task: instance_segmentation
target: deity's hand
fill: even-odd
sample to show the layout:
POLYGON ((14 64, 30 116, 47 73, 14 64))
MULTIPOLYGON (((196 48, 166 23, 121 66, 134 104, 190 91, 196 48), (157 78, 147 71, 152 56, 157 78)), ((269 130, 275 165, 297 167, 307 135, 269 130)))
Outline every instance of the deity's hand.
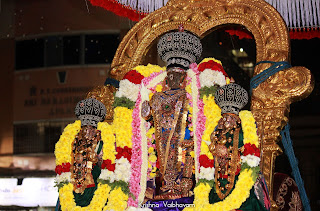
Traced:
POLYGON ((142 103, 141 110, 141 115, 145 120, 149 120, 151 117, 151 107, 149 103, 149 101, 145 101, 142 103))
POLYGON ((212 142, 209 146, 209 150, 212 154, 214 157, 216 153, 215 150, 215 144, 213 143, 212 142))
POLYGON ((90 161, 88 161, 87 164, 87 168, 92 169, 93 167, 93 163, 90 161))
POLYGON ((213 154, 211 155, 215 156, 216 152, 215 153, 216 143, 217 139, 215 131, 214 130, 211 134, 210 138, 211 142, 209 146, 209 151, 213 154))

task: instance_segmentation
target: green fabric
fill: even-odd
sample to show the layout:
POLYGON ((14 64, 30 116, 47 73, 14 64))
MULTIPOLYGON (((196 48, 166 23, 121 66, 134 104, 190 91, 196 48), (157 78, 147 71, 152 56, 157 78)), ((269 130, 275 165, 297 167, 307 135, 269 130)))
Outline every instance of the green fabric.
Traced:
POLYGON ((99 144, 97 152, 97 155, 99 155, 102 149, 103 145, 103 141, 100 141, 99 144))
POLYGON ((238 148, 242 148, 240 147, 244 146, 243 139, 243 133, 242 128, 239 133, 239 139, 238 148))
MULTIPOLYGON (((217 202, 222 201, 218 196, 215 189, 215 184, 214 184, 209 194, 209 203, 212 204, 216 203, 217 202)), ((221 186, 225 186, 227 183, 227 179, 219 179, 219 180, 221 184, 221 186)), ((238 175, 235 176, 235 181, 239 180, 238 179, 238 175)), ((230 193, 233 191, 234 187, 233 185, 231 192, 230 193)), ((225 194, 225 191, 224 192, 225 194)))
MULTIPOLYGON (((238 210, 258 211, 263 210, 267 210, 261 203, 257 198, 254 192, 254 187, 252 187, 252 189, 250 191, 250 195, 248 199, 244 202, 238 210)), ((212 204, 222 201, 218 196, 215 189, 215 185, 214 184, 209 194, 209 203, 212 204)), ((243 138, 243 132, 244 131, 240 130, 239 135, 239 141, 238 148, 241 148, 243 145, 244 147, 243 138)), ((227 179, 219 178, 220 183, 222 187, 226 187, 224 186, 228 183, 227 179)), ((232 188, 230 193, 228 194, 231 194, 238 179, 238 176, 240 175, 236 175, 235 178, 234 186, 232 188)), ((226 134, 227 138, 230 137, 233 139, 233 135, 231 135, 228 133, 226 134)), ((233 140, 231 143, 226 143, 226 147, 228 147, 233 144, 233 140)), ((225 190, 226 191, 221 191, 224 193, 227 191, 225 190)))
POLYGON ((256 196, 254 192, 254 186, 250 191, 250 195, 248 199, 243 203, 239 209, 239 210, 246 211, 267 211, 267 210, 261 203, 256 196))
POLYGON ((99 176, 101 172, 100 166, 96 165, 93 167, 92 174, 93 178, 95 182, 95 187, 86 188, 82 194, 81 193, 77 193, 73 192, 76 204, 78 206, 84 207, 89 205, 93 197, 94 193, 97 188, 97 179, 99 176))

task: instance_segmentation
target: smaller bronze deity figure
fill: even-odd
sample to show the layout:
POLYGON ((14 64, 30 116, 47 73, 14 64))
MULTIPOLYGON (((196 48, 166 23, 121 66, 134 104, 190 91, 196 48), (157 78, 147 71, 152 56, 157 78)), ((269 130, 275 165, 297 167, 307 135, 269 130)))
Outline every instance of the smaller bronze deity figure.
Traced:
POLYGON ((219 121, 216 130, 211 135, 211 140, 212 142, 209 146, 209 150, 213 155, 215 159, 215 177, 216 191, 220 199, 224 199, 230 192, 234 184, 235 176, 236 172, 241 166, 240 162, 240 158, 238 150, 239 144, 239 135, 241 127, 241 123, 240 118, 236 115, 232 113, 225 113, 219 121), (224 187, 219 180, 221 178, 227 178, 227 183, 224 187))
MULTIPOLYGON (((220 108, 222 116, 217 126, 211 135, 211 144, 209 145, 209 149, 214 158, 215 176, 214 181, 215 183, 209 195, 209 202, 212 204, 222 201, 230 194, 231 194, 235 187, 242 167, 241 157, 245 149, 241 120, 239 116, 239 112, 248 103, 248 95, 245 89, 238 85, 233 83, 220 87, 215 94, 215 101, 220 108)), ((268 193, 265 192, 266 188, 263 184, 265 184, 262 177, 258 177, 255 183, 250 190, 249 197, 239 208, 239 210, 268 210, 269 206, 269 202, 268 193)))
POLYGON ((245 89, 236 84, 229 84, 222 87, 216 91, 215 98, 217 105, 221 108, 222 118, 220 119, 216 128, 211 135, 211 144, 209 145, 209 149, 214 156, 215 174, 215 189, 216 193, 221 200, 225 198, 231 191, 235 182, 235 177, 239 169, 241 169, 240 154, 239 148, 243 146, 241 125, 241 121, 238 115, 240 110, 248 103, 248 95, 245 89))
POLYGON ((194 63, 200 56, 202 48, 199 38, 192 34, 183 31, 181 27, 179 32, 173 32, 166 34, 160 38, 158 45, 158 54, 167 64, 167 75, 163 92, 156 92, 152 97, 150 101, 143 102, 142 106, 141 115, 147 120, 152 119, 155 129, 156 146, 157 154, 160 166, 158 177, 160 181, 157 185, 155 195, 152 199, 160 200, 165 199, 174 199, 191 196, 192 194, 191 190, 194 184, 193 172, 194 161, 190 154, 193 149, 193 140, 184 138, 187 125, 188 109, 188 101, 185 88, 186 71, 191 63, 194 63), (179 148, 185 152, 183 162, 178 158, 180 157, 179 148))
POLYGON ((97 130, 97 123, 103 121, 106 114, 106 109, 104 105, 99 101, 93 98, 89 98, 81 101, 77 104, 75 111, 76 116, 81 120, 81 129, 75 138, 72 145, 71 180, 74 186, 74 192, 79 195, 74 196, 77 200, 87 189, 87 193, 90 188, 96 189, 97 178, 99 175, 101 170, 100 170, 102 154, 102 150, 101 131, 97 130))

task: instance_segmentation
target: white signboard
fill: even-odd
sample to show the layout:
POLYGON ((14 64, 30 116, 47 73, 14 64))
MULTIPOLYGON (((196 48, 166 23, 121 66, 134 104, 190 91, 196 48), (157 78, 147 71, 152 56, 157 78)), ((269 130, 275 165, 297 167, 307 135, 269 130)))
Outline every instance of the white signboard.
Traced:
POLYGON ((55 183, 54 182, 54 178, 24 178, 21 185, 17 184, 18 180, 14 178, 0 178, 0 206, 9 206, 13 205, 27 207, 38 207, 36 206, 45 207, 55 207, 58 197, 58 191, 57 187, 54 187, 55 183))

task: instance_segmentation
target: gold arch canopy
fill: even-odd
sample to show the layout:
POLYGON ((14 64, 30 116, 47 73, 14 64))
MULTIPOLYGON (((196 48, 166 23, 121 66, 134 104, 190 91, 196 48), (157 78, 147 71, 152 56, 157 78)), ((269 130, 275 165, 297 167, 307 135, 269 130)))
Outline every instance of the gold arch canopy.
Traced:
MULTIPOLYGON (((192 32, 200 37, 204 37, 207 33, 224 25, 233 24, 241 25, 251 32, 254 37, 256 46, 256 56, 257 62, 265 60, 277 62, 280 61, 289 61, 290 46, 288 30, 284 21, 278 12, 270 5, 263 0, 171 0, 163 7, 147 16, 139 22, 129 31, 120 44, 112 63, 112 67, 111 76, 117 79, 122 79, 123 75, 136 66, 142 63, 143 59, 152 43, 160 36, 169 31, 177 29, 180 24, 184 25, 185 29, 192 32)), ((253 90, 251 105, 251 109, 257 122, 262 154, 261 168, 265 177, 270 193, 270 197, 272 197, 273 176, 275 159, 282 151, 277 143, 280 138, 280 131, 287 122, 291 103, 304 98, 310 94, 313 88, 313 83, 312 76, 309 70, 304 67, 291 67, 272 76, 253 90)), ((271 64, 260 64, 254 68, 254 75, 258 74, 269 67, 271 64)))

